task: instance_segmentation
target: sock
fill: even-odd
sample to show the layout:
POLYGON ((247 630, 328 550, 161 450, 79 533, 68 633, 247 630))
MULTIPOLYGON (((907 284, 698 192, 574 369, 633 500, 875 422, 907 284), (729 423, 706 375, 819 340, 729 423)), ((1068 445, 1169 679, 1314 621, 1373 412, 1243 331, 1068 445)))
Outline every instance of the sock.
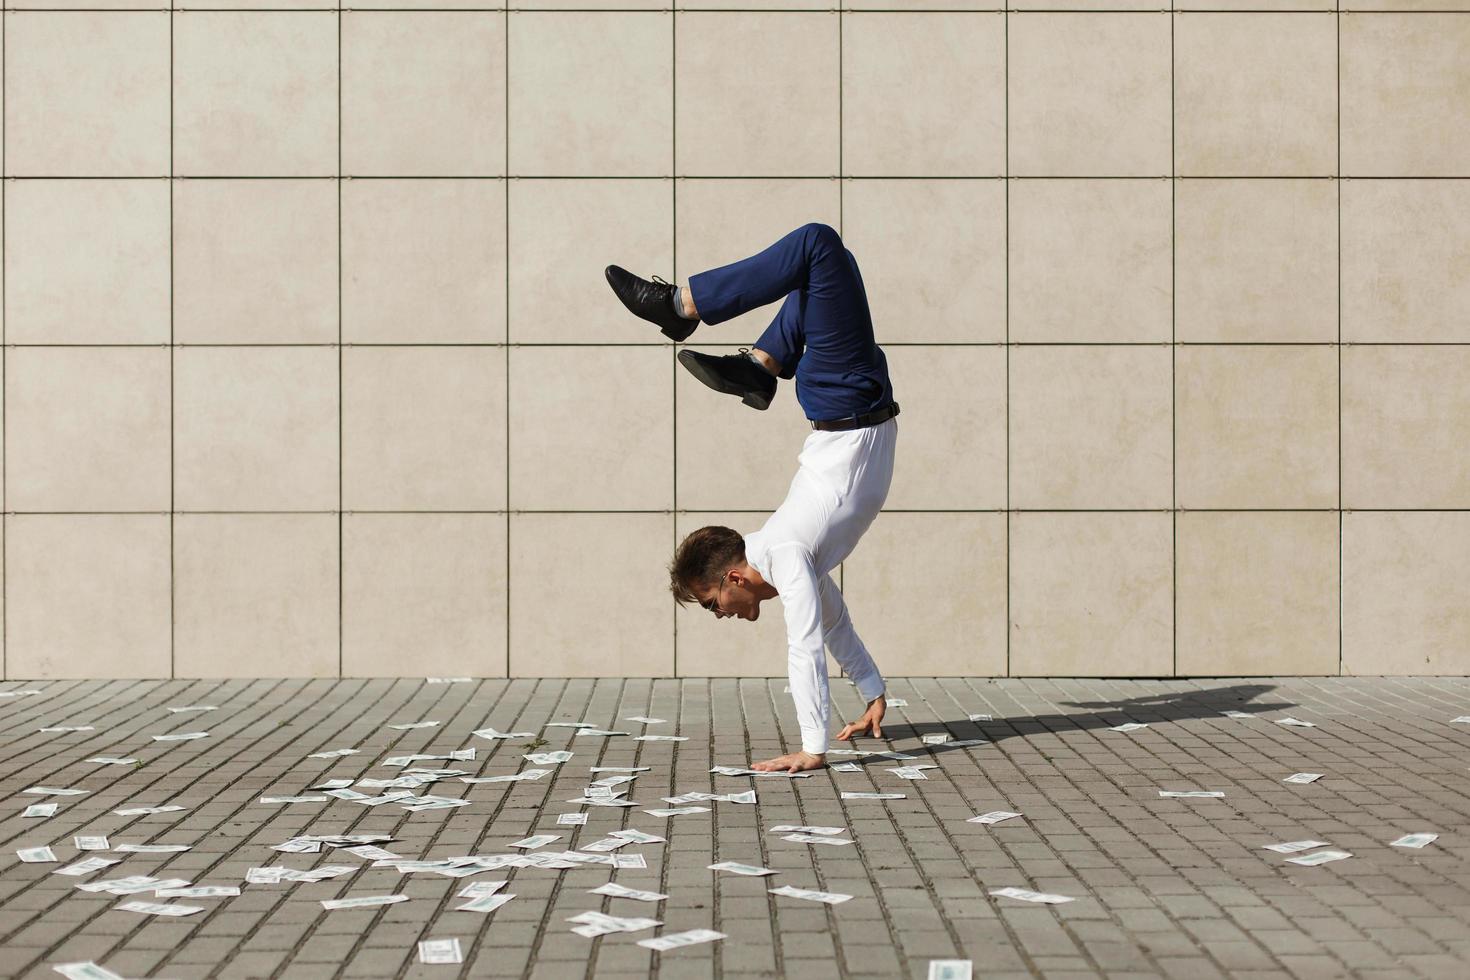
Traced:
POLYGON ((685 320, 694 319, 683 314, 683 305, 681 296, 685 287, 677 287, 676 285, 671 293, 671 305, 676 315, 685 320))

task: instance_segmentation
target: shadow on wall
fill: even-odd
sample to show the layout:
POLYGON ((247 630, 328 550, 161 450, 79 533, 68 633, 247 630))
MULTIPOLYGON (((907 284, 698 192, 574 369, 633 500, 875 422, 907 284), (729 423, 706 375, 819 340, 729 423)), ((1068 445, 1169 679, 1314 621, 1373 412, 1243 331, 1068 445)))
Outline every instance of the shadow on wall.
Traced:
MULTIPOLYGON (((1056 713, 994 718, 990 721, 973 722, 966 720, 889 724, 886 718, 882 728, 886 740, 935 733, 948 733, 960 739, 977 737, 996 742, 1013 737, 1078 730, 1103 730, 1128 722, 1162 722, 1221 717, 1224 711, 1233 710, 1254 714, 1276 711, 1297 706, 1292 702, 1252 702, 1256 698, 1275 690, 1275 684, 1238 684, 1220 688, 1160 694, 1126 699, 1084 702, 1064 701, 1060 703, 1069 707, 1095 710, 1090 713, 1056 713)), ((936 754, 949 749, 943 745, 927 746, 936 754)))

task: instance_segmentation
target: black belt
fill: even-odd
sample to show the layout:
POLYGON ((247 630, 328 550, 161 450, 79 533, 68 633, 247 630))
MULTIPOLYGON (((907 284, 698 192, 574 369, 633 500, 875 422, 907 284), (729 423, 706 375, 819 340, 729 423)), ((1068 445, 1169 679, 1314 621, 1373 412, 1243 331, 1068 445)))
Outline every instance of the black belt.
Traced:
POLYGON ((887 406, 870 413, 831 421, 811 420, 811 426, 814 430, 831 431, 841 431, 867 427, 879 424, 899 414, 899 403, 893 402, 887 406))

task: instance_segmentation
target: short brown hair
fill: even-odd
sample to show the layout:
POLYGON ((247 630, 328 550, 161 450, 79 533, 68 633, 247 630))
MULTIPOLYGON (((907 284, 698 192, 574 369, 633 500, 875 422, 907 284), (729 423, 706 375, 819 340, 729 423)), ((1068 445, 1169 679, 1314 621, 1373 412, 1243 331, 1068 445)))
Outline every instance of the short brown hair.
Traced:
POLYGON ((730 568, 745 560, 745 543, 742 535, 730 528, 722 526, 705 526, 688 534, 676 549, 674 559, 669 568, 671 578, 670 589, 676 601, 683 605, 690 601, 700 601, 692 590, 696 586, 707 587, 715 582, 730 568))

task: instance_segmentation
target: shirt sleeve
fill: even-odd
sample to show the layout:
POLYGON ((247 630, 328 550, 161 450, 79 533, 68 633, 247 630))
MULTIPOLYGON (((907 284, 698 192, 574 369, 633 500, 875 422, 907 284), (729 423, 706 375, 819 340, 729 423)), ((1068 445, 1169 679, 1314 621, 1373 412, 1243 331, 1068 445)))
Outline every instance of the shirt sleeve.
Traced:
POLYGON ((825 754, 828 747, 830 724, 830 700, 824 650, 823 620, 818 582, 811 555, 799 543, 772 548, 769 558, 773 585, 777 590, 783 605, 788 644, 788 677, 802 735, 802 750, 814 754, 825 754))

